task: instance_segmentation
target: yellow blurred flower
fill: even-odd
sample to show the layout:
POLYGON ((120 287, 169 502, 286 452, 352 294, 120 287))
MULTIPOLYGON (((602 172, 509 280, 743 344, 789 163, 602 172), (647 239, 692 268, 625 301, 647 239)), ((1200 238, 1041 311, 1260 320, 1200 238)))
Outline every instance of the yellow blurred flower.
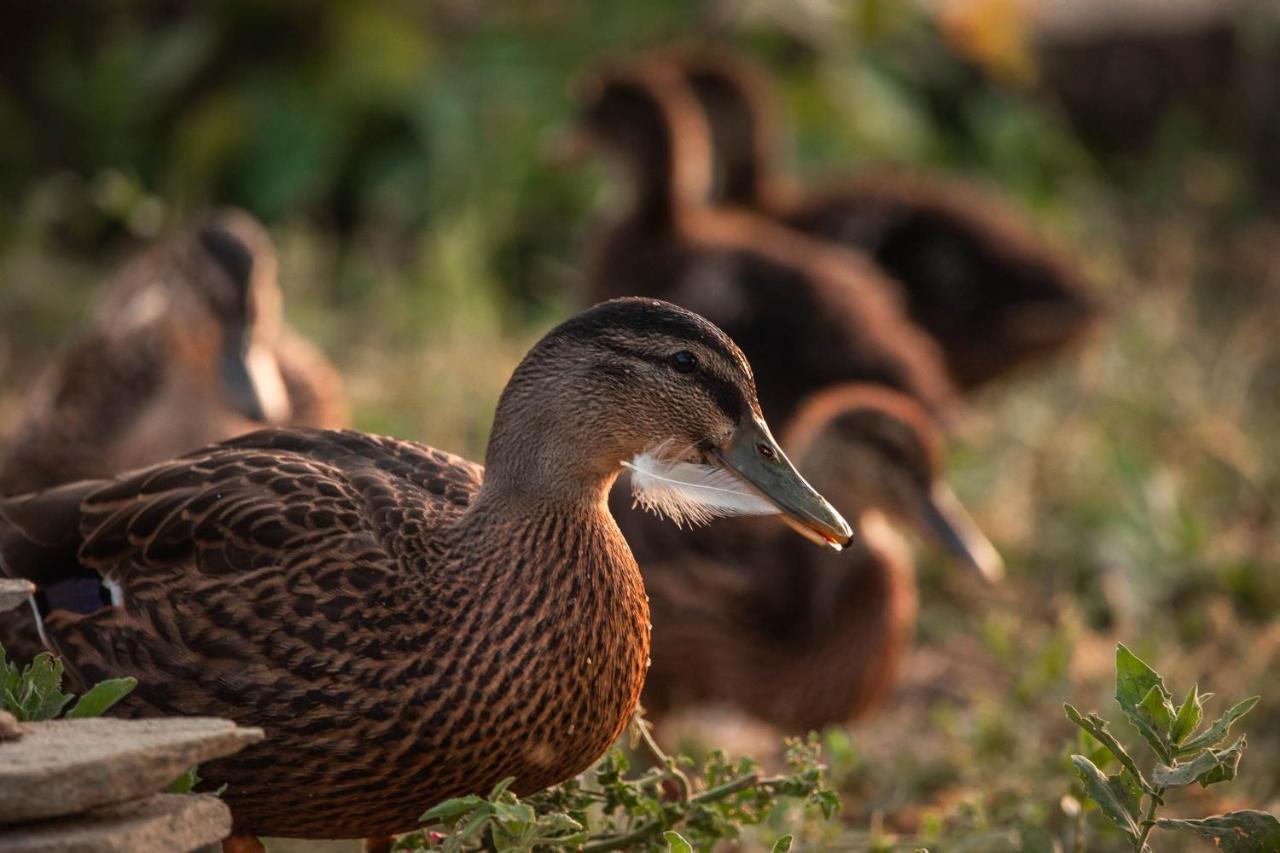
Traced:
POLYGON ((1009 85, 1028 86, 1036 82, 1037 70, 1032 45, 1032 35, 1026 0, 943 0, 938 18, 942 35, 952 50, 982 67, 993 79, 1009 85))

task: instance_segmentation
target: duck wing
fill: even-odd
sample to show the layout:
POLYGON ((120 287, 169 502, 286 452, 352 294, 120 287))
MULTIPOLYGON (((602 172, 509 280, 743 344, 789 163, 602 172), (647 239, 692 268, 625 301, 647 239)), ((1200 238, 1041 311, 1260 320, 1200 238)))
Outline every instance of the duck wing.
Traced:
POLYGON ((0 563, 7 574, 35 580, 47 638, 88 681, 131 673, 140 679, 139 701, 162 713, 219 713, 239 719, 270 691, 316 684, 315 679, 362 660, 383 660, 354 647, 387 641, 363 628, 386 620, 411 597, 401 595, 406 568, 428 562, 442 547, 442 532, 466 509, 481 483, 480 466, 422 445, 350 432, 267 429, 108 481, 88 481, 0 502, 0 563))

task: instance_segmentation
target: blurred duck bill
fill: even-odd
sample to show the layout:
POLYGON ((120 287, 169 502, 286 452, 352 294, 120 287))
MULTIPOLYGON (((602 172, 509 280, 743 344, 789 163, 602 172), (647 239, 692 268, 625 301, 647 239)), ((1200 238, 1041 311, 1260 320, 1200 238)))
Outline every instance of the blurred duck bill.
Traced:
POLYGON ((976 571, 989 582, 994 583, 1003 579, 1005 572, 1004 561, 994 546, 978 527, 950 488, 941 484, 934 487, 923 505, 923 527, 934 540, 951 555, 976 571))

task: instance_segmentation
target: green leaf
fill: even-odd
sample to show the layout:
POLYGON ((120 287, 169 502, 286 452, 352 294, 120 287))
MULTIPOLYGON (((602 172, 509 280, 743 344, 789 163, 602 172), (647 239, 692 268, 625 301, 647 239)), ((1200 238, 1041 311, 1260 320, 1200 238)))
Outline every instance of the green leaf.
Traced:
POLYGON ((1233 780, 1236 775, 1241 758, 1246 745, 1246 739, 1243 735, 1230 747, 1223 750, 1211 750, 1217 760, 1217 765, 1199 776, 1196 781, 1203 787, 1220 782, 1233 780))
POLYGON ((562 813, 554 813, 542 817, 539 821, 539 828, 542 832, 557 834, 568 832, 578 832, 584 829, 581 823, 570 816, 562 813))
POLYGON ((486 809, 481 809, 467 821, 460 830, 456 831, 456 839, 460 840, 466 840, 481 832, 488 823, 491 817, 491 813, 486 809))
POLYGON ((475 795, 469 795, 464 797, 448 799, 438 804, 422 814, 419 820, 424 823, 443 822, 451 822, 480 806, 488 804, 485 800, 475 795))
POLYGON ((201 779, 197 772, 197 766, 193 765, 169 785, 166 790, 168 793, 181 794, 191 793, 199 783, 201 779))
POLYGON ((694 849, 690 843, 682 836, 678 832, 672 831, 665 831, 662 835, 669 845, 668 848, 669 853, 694 853, 694 849))
POLYGON ((491 808, 496 819, 507 824, 527 825, 532 823, 538 818, 535 810, 527 804, 516 802, 494 802, 491 808))
POLYGON ((40 694, 48 694, 57 691, 61 685, 63 670, 62 662, 47 652, 43 652, 36 656, 24 672, 24 680, 28 681, 40 694))
POLYGON ((824 819, 829 820, 842 809, 843 805, 839 796, 833 791, 824 789, 817 792, 814 796, 824 819))
POLYGON ((1068 718, 1103 745, 1139 783, 1144 790, 1150 790, 1150 786, 1146 781, 1136 764, 1124 748, 1109 731, 1107 722, 1094 713, 1084 718, 1075 707, 1066 702, 1064 709, 1068 718))
POLYGON ((1241 758, 1247 743, 1245 736, 1241 736, 1231 747, 1222 750, 1206 749, 1192 761, 1179 764, 1173 767, 1158 765, 1152 774, 1156 784, 1165 787, 1185 786, 1198 781, 1203 788, 1215 783, 1234 779, 1241 758))
POLYGON ((97 684, 81 697, 65 716, 69 719, 76 719, 100 716, 106 711, 130 693, 137 686, 137 680, 131 677, 104 680, 97 684))
POLYGON ((1170 739, 1175 746, 1183 741, 1196 730, 1203 718, 1203 710, 1202 701, 1198 693, 1198 685, 1193 685, 1179 709, 1170 732, 1170 739))
POLYGON ((1200 750, 1218 745, 1226 738, 1234 721, 1250 711, 1259 702, 1260 696, 1254 696, 1239 703, 1228 710, 1224 715, 1219 718, 1204 732, 1186 743, 1178 750, 1179 754, 1194 754, 1200 750))
POLYGON ((1116 699, 1122 707, 1136 708, 1153 686, 1158 686, 1163 690, 1163 684, 1159 675, 1121 643, 1117 644, 1116 667, 1116 699))
POLYGON ((1126 716, 1142 736, 1166 764, 1173 762, 1172 748, 1167 739, 1174 716, 1171 697, 1158 674, 1122 644, 1118 644, 1116 664, 1116 699, 1126 716))
POLYGON ((1072 755, 1071 760, 1089 797, 1096 803, 1105 815, 1133 840, 1139 836, 1138 817, 1141 791, 1135 778, 1126 770, 1114 776, 1108 777, 1084 756, 1072 755))
POLYGON ((488 799, 492 800, 496 799, 506 792, 509 787, 515 780, 515 776, 510 776, 503 779, 496 784, 492 790, 488 799))
POLYGON ((1273 816, 1262 811, 1246 810, 1217 815, 1202 819, 1157 819, 1156 826, 1161 829, 1189 831, 1213 841, 1218 848, 1225 853, 1256 853, 1280 850, 1280 822, 1273 816))
POLYGON ((46 652, 38 655, 22 672, 18 691, 21 710, 18 718, 30 721, 50 720, 57 717, 72 696, 60 690, 64 666, 61 661, 46 652))
POLYGON ((1167 693, 1161 685, 1155 685, 1147 693, 1138 707, 1167 742, 1175 717, 1175 711, 1171 702, 1171 695, 1167 693))
POLYGON ((772 847, 771 853, 790 853, 794 838, 790 833, 779 838, 772 847))
POLYGON ((1217 767, 1219 763, 1217 758, 1211 750, 1205 750, 1192 761, 1178 764, 1172 767, 1157 764, 1152 773, 1152 777, 1155 784, 1162 787, 1179 787, 1191 784, 1201 775, 1217 767))

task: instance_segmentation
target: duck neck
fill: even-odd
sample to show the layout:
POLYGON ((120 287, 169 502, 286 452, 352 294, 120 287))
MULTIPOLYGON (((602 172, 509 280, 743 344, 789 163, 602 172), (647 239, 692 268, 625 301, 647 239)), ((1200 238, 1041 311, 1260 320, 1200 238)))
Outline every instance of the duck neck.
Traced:
POLYGON ((757 123, 745 107, 728 116, 715 115, 709 123, 715 175, 714 200, 717 204, 755 209, 764 206, 766 194, 768 153, 757 123))
POLYGON ((743 156, 728 159, 724 165, 723 183, 720 189, 720 200, 723 204, 751 209, 761 208, 766 205, 766 177, 762 166, 751 151, 743 156))
POLYGON ((623 145, 636 194, 631 214, 631 221, 651 227, 671 227, 682 210, 705 202, 710 188, 710 141, 706 124, 689 104, 669 95, 657 97, 634 117, 632 138, 623 145))
POLYGON ((545 515, 549 512, 582 516, 607 515, 607 494, 617 476, 622 461, 636 452, 600 412, 611 403, 570 366, 560 363, 539 348, 517 368, 499 401, 485 458, 485 478, 477 500, 477 507, 487 512, 545 515))
POLYGON ((672 151, 667 146, 638 152, 632 164, 632 181, 635 188, 635 196, 630 217, 635 224, 651 229, 670 227, 674 221, 676 208, 673 189, 675 178, 675 162, 672 151))

